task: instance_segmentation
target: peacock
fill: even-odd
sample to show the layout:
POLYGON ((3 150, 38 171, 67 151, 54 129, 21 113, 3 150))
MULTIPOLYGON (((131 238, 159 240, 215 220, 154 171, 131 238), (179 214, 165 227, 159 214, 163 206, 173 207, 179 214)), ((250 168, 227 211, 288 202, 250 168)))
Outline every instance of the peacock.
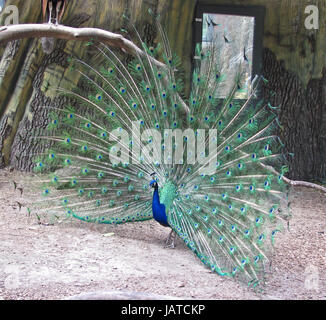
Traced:
POLYGON ((172 52, 168 39, 157 17, 153 17, 160 36, 160 43, 154 46, 145 43, 134 26, 130 23, 131 34, 142 49, 127 64, 124 55, 103 44, 87 43, 96 47, 97 57, 93 63, 71 56, 69 60, 71 73, 81 77, 83 85, 72 89, 57 88, 55 92, 69 97, 71 102, 63 107, 47 106, 49 113, 49 125, 33 138, 43 145, 45 151, 34 155, 33 162, 41 196, 28 209, 55 220, 76 219, 92 223, 117 225, 129 222, 139 222, 153 219, 170 230, 165 246, 175 247, 175 236, 182 240, 207 268, 221 276, 233 278, 254 286, 263 282, 276 234, 284 229, 284 222, 288 216, 287 185, 282 179, 287 170, 282 141, 275 133, 280 126, 277 115, 277 108, 270 104, 261 90, 269 81, 260 75, 249 79, 245 70, 246 61, 236 61, 232 67, 235 76, 230 77, 219 62, 217 45, 196 46, 191 87, 188 94, 182 79, 182 66, 180 58, 172 52), (225 86, 227 80, 231 85, 225 86))

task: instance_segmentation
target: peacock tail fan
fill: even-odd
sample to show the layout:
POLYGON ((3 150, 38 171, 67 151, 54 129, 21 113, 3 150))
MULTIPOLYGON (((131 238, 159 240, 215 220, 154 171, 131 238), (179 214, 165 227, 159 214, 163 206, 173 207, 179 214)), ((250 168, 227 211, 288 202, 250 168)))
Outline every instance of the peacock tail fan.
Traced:
POLYGON ((283 179, 286 169, 281 142, 275 133, 279 125, 275 108, 262 98, 260 90, 267 80, 256 76, 252 82, 245 74, 242 62, 235 64, 236 74, 231 80, 217 61, 216 48, 197 46, 195 63, 190 94, 184 99, 183 82, 179 76, 180 60, 172 52, 166 35, 156 19, 162 41, 159 50, 142 42, 136 30, 132 31, 143 52, 136 52, 133 61, 126 65, 119 54, 103 43, 96 46, 101 66, 73 57, 71 72, 76 73, 85 81, 87 90, 58 88, 58 93, 68 96, 78 102, 73 106, 68 105, 63 108, 49 107, 49 126, 36 139, 48 147, 44 152, 35 155, 35 166, 42 197, 32 205, 31 209, 59 219, 74 218, 95 223, 117 224, 152 219, 152 193, 149 184, 153 171, 159 186, 160 201, 165 205, 169 225, 206 266, 219 274, 241 279, 251 284, 255 284, 262 279, 275 237, 282 229, 284 219, 288 217, 287 202, 287 186, 283 179), (229 89, 225 90, 224 81, 232 81, 229 89), (160 63, 156 58, 159 54, 162 58, 160 63))

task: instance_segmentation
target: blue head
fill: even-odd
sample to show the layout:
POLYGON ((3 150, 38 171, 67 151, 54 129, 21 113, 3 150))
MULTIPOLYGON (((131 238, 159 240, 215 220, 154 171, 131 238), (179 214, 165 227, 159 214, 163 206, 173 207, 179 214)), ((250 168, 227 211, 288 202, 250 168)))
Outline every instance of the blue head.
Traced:
POLYGON ((158 184, 156 180, 151 180, 149 185, 151 185, 149 186, 155 189, 158 188, 158 184))
POLYGON ((155 189, 158 189, 158 184, 156 179, 155 176, 156 173, 154 171, 150 176, 152 177, 152 180, 151 180, 149 185, 151 185, 149 186, 155 189))

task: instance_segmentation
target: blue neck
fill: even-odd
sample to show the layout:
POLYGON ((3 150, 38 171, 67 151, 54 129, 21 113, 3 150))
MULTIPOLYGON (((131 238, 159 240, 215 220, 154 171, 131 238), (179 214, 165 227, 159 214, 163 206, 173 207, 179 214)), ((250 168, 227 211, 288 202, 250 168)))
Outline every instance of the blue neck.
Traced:
POLYGON ((152 205, 156 204, 160 204, 159 196, 158 187, 155 187, 153 195, 152 205))
POLYGON ((158 186, 156 186, 154 190, 152 204, 153 217, 156 221, 165 226, 169 226, 167 220, 166 211, 165 213, 165 208, 164 204, 161 204, 159 198, 158 186))

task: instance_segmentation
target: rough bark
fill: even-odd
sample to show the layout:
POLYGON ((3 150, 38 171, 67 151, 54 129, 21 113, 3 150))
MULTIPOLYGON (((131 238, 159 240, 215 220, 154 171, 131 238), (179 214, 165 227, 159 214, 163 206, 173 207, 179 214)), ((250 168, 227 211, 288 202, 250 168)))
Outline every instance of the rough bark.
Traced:
POLYGON ((296 74, 285 69, 284 64, 276 59, 275 54, 270 50, 265 48, 263 58, 263 74, 269 80, 268 89, 276 93, 271 100, 272 105, 279 107, 279 117, 282 127, 279 131, 281 139, 285 145, 285 150, 295 154, 289 157, 290 171, 289 177, 293 179, 314 180, 324 181, 326 178, 325 161, 326 157, 325 138, 326 127, 325 123, 326 105, 325 89, 326 85, 326 74, 325 70, 321 79, 311 79, 306 87, 302 83, 296 74))
MULTIPOLYGON (((51 54, 44 57, 41 62, 36 57, 40 54, 38 46, 34 43, 29 48, 27 53, 14 90, 11 99, 16 99, 16 103, 10 102, 12 112, 8 114, 8 109, 6 114, 0 122, 0 127, 4 128, 6 134, 1 137, 0 142, 3 141, 3 146, 4 162, 18 169, 25 170, 30 170, 32 166, 32 159, 35 154, 42 151, 37 141, 32 138, 38 132, 46 127, 48 120, 49 105, 60 107, 64 104, 65 99, 61 97, 57 97, 53 99, 46 96, 43 92, 47 85, 47 81, 51 81, 53 77, 59 84, 62 80, 61 77, 68 65, 67 60, 69 53, 64 51, 66 42, 62 40, 56 41, 56 48, 51 54), (23 100, 25 105, 21 105, 23 100)), ((75 16, 71 23, 77 27, 81 24, 89 19, 88 14, 75 16)), ((37 42, 35 38, 33 42, 37 42)))
MULTIPOLYGON (((0 148, 2 156, 0 158, 0 166, 9 165, 21 170, 30 170, 32 166, 32 158, 43 150, 33 136, 46 127, 48 120, 49 106, 61 107, 67 103, 66 98, 55 95, 49 91, 49 87, 75 87, 78 83, 78 79, 67 75, 67 57, 72 53, 82 58, 91 59, 93 54, 82 42, 57 40, 55 50, 49 55, 45 55, 42 50, 38 39, 27 39, 20 45, 16 45, 16 50, 12 49, 14 42, 9 43, 5 49, 0 49, 4 51, 0 65, 0 94, 4 94, 4 98, 0 100, 0 148), (23 51, 18 57, 13 53, 23 51), (26 46, 25 42, 31 44, 26 46), (11 87, 7 84, 13 83, 11 87)), ((101 5, 96 1, 91 2, 84 0, 69 4, 62 23, 74 27, 81 27, 86 22, 87 27, 96 27, 116 32, 120 30, 123 22, 122 15, 125 11, 140 30, 142 35, 149 43, 153 43, 156 36, 152 24, 148 22, 148 16, 147 11, 149 7, 156 12, 156 1, 115 1, 106 2, 101 5), (142 18, 143 13, 147 18, 142 18)), ((20 23, 36 21, 40 20, 41 7, 31 0, 29 13, 20 17, 20 23)), ((22 5, 17 1, 7 1, 6 5, 13 4, 22 9, 22 5)))

